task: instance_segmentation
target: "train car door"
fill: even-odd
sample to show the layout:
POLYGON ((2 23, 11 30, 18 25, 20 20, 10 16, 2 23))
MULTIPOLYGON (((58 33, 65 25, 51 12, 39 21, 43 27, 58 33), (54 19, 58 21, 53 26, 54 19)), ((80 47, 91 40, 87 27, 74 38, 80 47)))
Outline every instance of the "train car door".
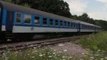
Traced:
POLYGON ((12 32, 13 26, 14 14, 14 12, 12 11, 7 11, 7 15, 6 22, 6 31, 11 32, 12 32))

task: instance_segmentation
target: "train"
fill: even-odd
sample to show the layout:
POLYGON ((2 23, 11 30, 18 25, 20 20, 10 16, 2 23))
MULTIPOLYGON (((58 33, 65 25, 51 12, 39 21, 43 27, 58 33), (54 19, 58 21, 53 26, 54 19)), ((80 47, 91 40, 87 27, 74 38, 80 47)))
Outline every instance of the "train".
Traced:
POLYGON ((30 8, 21 6, 14 4, 2 1, 0 1, 0 41, 6 40, 10 40, 14 38, 16 39, 22 37, 22 38, 33 37, 34 35, 41 34, 56 33, 71 33, 69 34, 76 33, 82 33, 93 32, 97 32, 99 31, 101 27, 93 24, 87 23, 82 21, 76 20, 62 16, 61 16, 54 14, 42 11, 35 9, 30 8), (27 37, 24 37, 25 36, 27 37))

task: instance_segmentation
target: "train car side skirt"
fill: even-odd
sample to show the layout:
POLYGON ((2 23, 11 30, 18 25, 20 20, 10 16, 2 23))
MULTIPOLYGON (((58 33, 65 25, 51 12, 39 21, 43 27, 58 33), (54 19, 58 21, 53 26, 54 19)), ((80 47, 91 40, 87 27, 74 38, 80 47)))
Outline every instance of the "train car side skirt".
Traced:
POLYGON ((13 29, 13 33, 35 33, 48 32, 77 32, 77 29, 69 29, 65 28, 67 29, 61 28, 55 28, 43 27, 35 27, 31 28, 33 27, 21 26, 14 26, 13 29))

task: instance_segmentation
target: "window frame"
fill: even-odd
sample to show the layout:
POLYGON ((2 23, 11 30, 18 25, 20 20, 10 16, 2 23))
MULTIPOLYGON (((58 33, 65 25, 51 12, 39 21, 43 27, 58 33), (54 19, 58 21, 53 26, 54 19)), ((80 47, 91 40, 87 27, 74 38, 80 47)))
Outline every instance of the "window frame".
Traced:
POLYGON ((67 25, 68 25, 69 28, 70 26, 70 22, 69 21, 67 25))
POLYGON ((34 25, 40 25, 40 21, 41 17, 39 16, 34 16, 34 25), (35 17, 39 17, 38 22, 39 23, 35 23, 35 19, 36 21, 35 17))
POLYGON ((23 23, 29 25, 33 24, 32 23, 32 19, 33 21, 32 16, 31 14, 23 14, 23 23), (31 16, 31 18, 30 23, 25 23, 25 18, 24 20, 25 15, 27 15, 31 16))
POLYGON ((20 12, 15 12, 15 24, 22 24, 23 22, 23 14, 20 12), (17 22, 17 13, 20 13, 21 14, 20 18, 20 22, 17 22))
POLYGON ((63 27, 64 25, 64 21, 62 20, 60 20, 60 26, 63 27))
POLYGON ((55 26, 58 26, 59 25, 59 21, 56 19, 55 20, 55 26))
POLYGON ((47 25, 48 25, 48 18, 47 17, 43 17, 42 19, 42 23, 43 25, 47 25), (44 23, 44 18, 46 20, 45 23, 45 24, 44 23))
POLYGON ((73 29, 77 28, 76 27, 76 23, 73 23, 73 29))
POLYGON ((67 21, 64 21, 64 26, 67 27, 67 21))
POLYGON ((51 19, 50 17, 49 21, 49 25, 52 26, 54 25, 54 19, 51 19), (51 23, 52 23, 52 24, 51 25, 51 23))

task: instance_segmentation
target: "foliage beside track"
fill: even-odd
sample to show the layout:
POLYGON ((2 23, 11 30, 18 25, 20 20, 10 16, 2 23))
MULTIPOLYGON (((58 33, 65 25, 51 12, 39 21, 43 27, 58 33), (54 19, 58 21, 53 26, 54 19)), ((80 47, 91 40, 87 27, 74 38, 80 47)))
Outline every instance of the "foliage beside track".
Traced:
POLYGON ((30 49, 21 51, 11 52, 12 51, 7 51, 0 56, 0 60, 70 60, 73 58, 71 57, 67 56, 63 54, 60 54, 56 53, 50 49, 47 48, 43 49, 45 48, 41 49, 37 49, 33 48, 34 49, 30 49))
POLYGON ((88 48, 95 51, 99 49, 102 50, 107 51, 107 47, 106 49, 107 43, 107 32, 100 32, 100 33, 89 35, 88 37, 84 37, 80 39, 80 43, 83 47, 88 48))
POLYGON ((90 35, 87 37, 82 37, 79 41, 79 43, 80 45, 88 50, 89 50, 90 53, 86 54, 87 57, 86 58, 85 56, 86 60, 91 60, 89 59, 96 60, 107 60, 107 32, 101 32, 99 33, 90 35))

